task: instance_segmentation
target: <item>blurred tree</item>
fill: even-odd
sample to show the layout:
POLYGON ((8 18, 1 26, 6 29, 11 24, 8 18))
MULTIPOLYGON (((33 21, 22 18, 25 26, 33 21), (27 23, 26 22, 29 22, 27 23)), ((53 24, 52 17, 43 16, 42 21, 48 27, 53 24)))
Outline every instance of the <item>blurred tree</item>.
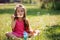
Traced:
POLYGON ((53 9, 60 10, 60 0, 54 0, 54 6, 55 8, 53 9))
POLYGON ((32 0, 29 0, 31 5, 32 1, 32 0))
POLYGON ((60 10, 60 0, 40 0, 40 3, 42 3, 41 8, 52 9, 56 9, 60 10))

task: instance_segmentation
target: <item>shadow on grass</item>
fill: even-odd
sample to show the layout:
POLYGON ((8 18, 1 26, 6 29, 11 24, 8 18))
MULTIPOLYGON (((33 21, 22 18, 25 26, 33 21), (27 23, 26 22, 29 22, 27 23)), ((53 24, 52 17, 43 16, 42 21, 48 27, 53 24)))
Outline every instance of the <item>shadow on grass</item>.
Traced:
POLYGON ((54 26, 50 26, 50 28, 46 29, 46 34, 47 38, 54 40, 60 40, 60 25, 52 25, 54 26))
MULTIPOLYGON (((36 9, 27 9, 27 15, 34 15, 32 16, 37 15, 48 15, 46 14, 55 15, 59 15, 60 14, 60 10, 50 10, 40 9, 34 8, 36 9)), ((0 9, 0 14, 13 14, 14 13, 14 9, 0 9)))

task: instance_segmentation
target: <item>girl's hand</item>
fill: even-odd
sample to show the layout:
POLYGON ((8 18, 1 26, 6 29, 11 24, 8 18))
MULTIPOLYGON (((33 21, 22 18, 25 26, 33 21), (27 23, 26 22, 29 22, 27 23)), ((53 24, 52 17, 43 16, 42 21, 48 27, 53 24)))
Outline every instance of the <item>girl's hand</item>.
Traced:
POLYGON ((15 16, 13 15, 12 14, 11 19, 14 20, 15 16))

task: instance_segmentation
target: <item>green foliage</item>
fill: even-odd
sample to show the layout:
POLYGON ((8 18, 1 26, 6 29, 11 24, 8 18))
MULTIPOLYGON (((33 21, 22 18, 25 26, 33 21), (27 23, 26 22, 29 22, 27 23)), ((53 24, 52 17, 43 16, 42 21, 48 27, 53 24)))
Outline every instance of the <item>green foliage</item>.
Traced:
POLYGON ((60 1, 53 0, 49 1, 45 1, 44 0, 40 1, 43 2, 41 6, 41 8, 48 9, 60 10, 60 1))
POLYGON ((60 2, 55 2, 54 7, 55 5, 54 9, 55 7, 55 10, 60 10, 60 2))

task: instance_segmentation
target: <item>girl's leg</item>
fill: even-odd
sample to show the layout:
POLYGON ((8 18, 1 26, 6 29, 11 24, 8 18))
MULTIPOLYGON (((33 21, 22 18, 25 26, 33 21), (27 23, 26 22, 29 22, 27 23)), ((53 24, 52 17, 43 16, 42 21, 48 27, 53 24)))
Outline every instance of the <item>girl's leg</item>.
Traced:
POLYGON ((39 35, 40 31, 41 30, 35 30, 34 33, 35 31, 34 36, 35 36, 39 35))
POLYGON ((11 39, 10 38, 18 40, 17 39, 17 37, 11 33, 6 33, 7 39, 11 39))

